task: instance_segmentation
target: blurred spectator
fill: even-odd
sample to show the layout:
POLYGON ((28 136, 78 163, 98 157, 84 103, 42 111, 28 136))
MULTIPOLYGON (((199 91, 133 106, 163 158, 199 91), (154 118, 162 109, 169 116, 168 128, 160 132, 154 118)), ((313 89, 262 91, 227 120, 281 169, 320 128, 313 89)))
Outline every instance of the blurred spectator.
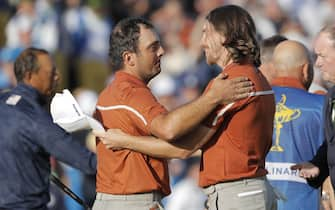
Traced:
POLYGON ((146 18, 148 17, 148 13, 150 9, 150 0, 125 0, 125 5, 128 11, 128 14, 132 16, 144 17, 146 18))
POLYGON ((204 210, 205 206, 206 196, 198 185, 199 175, 200 161, 200 157, 192 157, 186 160, 186 177, 183 179, 172 188, 172 193, 171 193, 169 201, 166 206, 166 210, 204 210))
POLYGON ((15 59, 16 59, 22 50, 23 49, 17 48, 2 48, 0 51, 0 90, 10 88, 16 86, 17 82, 14 73, 14 67, 13 67, 15 59))
POLYGON ((64 11, 61 16, 60 26, 61 28, 61 37, 60 50, 64 55, 65 65, 62 70, 63 78, 67 78, 67 81, 64 81, 65 85, 71 90, 79 86, 78 76, 79 68, 79 59, 83 52, 87 44, 87 38, 86 23, 85 18, 90 15, 85 15, 90 12, 86 6, 81 5, 81 0, 65 0, 66 6, 64 11))
POLYGON ((164 44, 165 54, 162 58, 161 65, 164 72, 176 76, 180 75, 183 72, 191 67, 195 62, 192 56, 189 55, 187 48, 189 44, 189 37, 193 24, 192 20, 186 16, 182 6, 181 1, 175 0, 166 0, 164 5, 157 11, 151 16, 153 22, 160 32, 164 44))
POLYGON ((12 11, 12 7, 10 6, 8 1, 0 1, 0 48, 4 47, 6 43, 6 39, 5 28, 10 17, 12 11))
POLYGON ((308 49, 311 49, 310 38, 309 36, 308 38, 304 29, 299 22, 296 21, 291 19, 286 19, 282 24, 281 28, 279 31, 279 33, 291 40, 294 40, 300 42, 305 45, 308 49))
POLYGON ((34 7, 35 5, 33 0, 23 0, 18 3, 17 7, 17 11, 15 15, 10 19, 6 27, 6 32, 7 44, 5 44, 9 47, 16 48, 18 47, 22 48, 30 46, 32 44, 31 39, 31 35, 32 27, 34 19, 35 11, 34 7))
POLYGON ((8 76, 2 68, 0 68, 0 91, 10 88, 11 85, 9 76, 8 76))
MULTIPOLYGON (((170 159, 168 162, 169 175, 171 192, 172 192, 177 183, 178 183, 185 178, 186 166, 186 161, 181 159, 170 159)), ((165 207, 169 202, 173 202, 173 200, 171 200, 172 196, 172 194, 170 194, 162 199, 162 203, 165 207)))
POLYGON ((62 32, 64 36, 62 39, 62 46, 66 54, 74 56, 79 56, 82 52, 87 43, 86 24, 85 18, 87 18, 89 11, 86 6, 81 5, 81 0, 66 0, 66 7, 61 19, 61 23, 63 27, 64 31, 62 32))
POLYGON ((269 19, 274 25, 277 32, 280 31, 280 27, 281 28, 283 23, 285 22, 288 17, 286 13, 281 6, 277 0, 269 0, 267 1, 263 1, 264 6, 263 11, 267 19, 269 19))
POLYGON ((191 101, 200 96, 201 93, 199 77, 195 71, 185 71, 182 75, 177 78, 178 88, 178 105, 189 103, 191 101))
POLYGON ((335 17, 335 12, 334 14, 335 6, 335 1, 331 0, 305 0, 300 4, 300 8, 296 11, 298 16, 299 20, 310 37, 315 37, 320 30, 323 25, 334 23, 335 17))
POLYGON ((51 53, 55 52, 58 48, 59 34, 59 30, 57 21, 57 16, 55 11, 52 5, 50 0, 36 0, 35 7, 35 18, 33 23, 32 32, 32 46, 45 49, 51 53))
POLYGON ((106 11, 103 4, 102 0, 88 0, 87 5, 87 10, 84 16, 84 22, 83 22, 85 29, 87 38, 87 42, 83 52, 83 57, 93 59, 99 60, 106 63, 108 56, 108 45, 104 44, 109 40, 109 35, 111 31, 111 27, 114 22, 106 15, 106 11))
POLYGON ((180 159, 172 159, 170 160, 169 161, 169 167, 170 183, 172 187, 178 183, 181 180, 185 177, 186 162, 184 160, 180 159))
POLYGON ((31 46, 45 49, 50 52, 54 52, 58 46, 58 32, 56 15, 53 10, 50 6, 47 0, 20 0, 17 6, 17 11, 15 15, 10 19, 6 27, 7 46, 11 48, 25 48, 31 46))
POLYGON ((204 90, 209 81, 218 75, 222 70, 219 66, 215 65, 208 65, 205 59, 204 53, 203 53, 197 64, 190 69, 190 73, 195 74, 198 80, 198 86, 201 91, 204 90))
POLYGON ((176 82, 173 77, 168 74, 164 73, 160 73, 159 75, 152 79, 150 83, 150 87, 153 93, 156 97, 159 103, 161 103, 167 110, 171 110, 177 107, 177 97, 176 99, 177 86, 176 82))
POLYGON ((275 71, 272 60, 274 50, 277 45, 281 42, 287 40, 287 38, 283 36, 279 35, 275 35, 263 40, 262 41, 260 47, 261 57, 260 55, 261 61, 261 65, 259 68, 259 69, 263 74, 266 78, 271 85, 271 83, 275 75, 275 71))
POLYGON ((274 22, 269 18, 267 17, 266 10, 266 1, 242 1, 246 5, 244 5, 250 13, 254 19, 255 21, 256 28, 261 38, 266 38, 274 35, 277 34, 277 29, 274 22))
POLYGON ((95 110, 95 108, 97 101, 98 95, 95 91, 88 89, 79 87, 73 91, 74 96, 76 99, 79 105, 84 113, 85 114, 89 116, 92 116, 95 110))
POLYGON ((63 30, 64 36, 62 40, 62 47, 65 53, 65 54, 77 57, 83 56, 88 57, 92 57, 106 61, 108 54, 108 47, 105 43, 108 39, 109 34, 111 30, 111 23, 105 14, 104 6, 102 4, 102 0, 88 0, 87 4, 82 4, 80 0, 66 0, 66 8, 62 16, 61 23, 63 30))
POLYGON ((61 23, 63 36, 61 46, 62 53, 65 55, 66 64, 63 71, 67 80, 65 84, 69 85, 69 89, 73 89, 79 86, 92 89, 96 91, 101 91, 104 86, 104 82, 109 73, 107 64, 108 52, 108 45, 104 44, 108 41, 111 28, 112 22, 105 13, 106 11, 102 0, 88 0, 87 5, 82 4, 80 0, 67 0, 65 12, 62 14, 61 23))

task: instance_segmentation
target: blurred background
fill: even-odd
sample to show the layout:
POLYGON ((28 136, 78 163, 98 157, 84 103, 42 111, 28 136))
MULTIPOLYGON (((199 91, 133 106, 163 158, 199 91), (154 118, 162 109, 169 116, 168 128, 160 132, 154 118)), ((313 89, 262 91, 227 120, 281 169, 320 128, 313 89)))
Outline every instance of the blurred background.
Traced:
MULTIPOLYGON (((161 62, 162 73, 153 80, 150 85, 154 93, 162 104, 171 109, 192 100, 200 94, 209 80, 220 72, 219 68, 207 65, 199 45, 204 17, 214 7, 227 4, 237 4, 248 10, 255 20, 260 40, 276 34, 280 34, 303 43, 311 50, 313 38, 322 26, 335 21, 335 0, 200 0, 0 0, 0 90, 9 88, 16 85, 13 69, 13 62, 22 50, 30 46, 47 49, 54 59, 61 76, 60 90, 67 88, 72 91, 85 112, 89 115, 93 113, 98 94, 113 78, 113 71, 108 64, 108 47, 109 35, 114 25, 122 18, 132 16, 141 16, 150 20, 158 29, 165 52, 161 62)), ((173 193, 167 198, 163 200, 167 210, 204 210, 205 197, 197 186, 197 172, 199 165, 199 157, 195 156, 187 160, 170 160, 171 183, 173 188, 173 193)), ((60 164, 52 159, 53 168, 67 185, 85 200, 88 204, 93 204, 95 193, 95 178, 84 176, 76 170, 60 164)), ((52 185, 50 209, 74 210, 82 208, 52 185)), ((75 134, 81 142, 93 150, 95 146, 94 139, 88 131, 81 131, 75 134)))

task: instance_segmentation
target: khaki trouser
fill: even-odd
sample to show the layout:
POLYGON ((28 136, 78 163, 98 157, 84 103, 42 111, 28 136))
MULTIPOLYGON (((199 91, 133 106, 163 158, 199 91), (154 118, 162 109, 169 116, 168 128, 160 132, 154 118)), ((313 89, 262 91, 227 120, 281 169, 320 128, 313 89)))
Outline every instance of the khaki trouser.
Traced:
POLYGON ((163 210, 161 203, 161 197, 162 199, 161 193, 157 192, 137 194, 125 195, 116 195, 101 193, 97 192, 96 199, 93 206, 93 210, 163 210))
POLYGON ((259 178, 253 178, 223 183, 212 185, 204 189, 204 191, 208 197, 208 203, 209 210, 277 210, 277 200, 278 198, 272 187, 264 176, 259 178))

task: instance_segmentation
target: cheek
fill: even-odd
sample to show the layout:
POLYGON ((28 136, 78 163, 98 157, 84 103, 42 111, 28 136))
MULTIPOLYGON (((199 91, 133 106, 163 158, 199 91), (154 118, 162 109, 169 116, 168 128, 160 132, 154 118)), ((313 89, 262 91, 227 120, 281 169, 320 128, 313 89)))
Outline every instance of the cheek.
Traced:
POLYGON ((210 48, 211 52, 214 54, 219 54, 220 52, 220 50, 218 46, 216 45, 212 45, 210 48))
POLYGON ((200 45, 203 49, 204 48, 207 46, 206 38, 207 37, 203 34, 200 40, 200 45))
POLYGON ((155 53, 151 55, 149 61, 147 61, 151 64, 149 65, 155 65, 158 61, 160 58, 158 55, 158 54, 155 53))
POLYGON ((328 59, 324 59, 322 62, 324 71, 330 73, 328 72, 332 71, 333 67, 335 64, 335 62, 332 60, 328 59))
POLYGON ((48 82, 48 86, 49 90, 51 88, 53 88, 53 86, 54 86, 56 82, 55 78, 53 74, 49 74, 51 75, 47 75, 49 76, 46 78, 48 82))

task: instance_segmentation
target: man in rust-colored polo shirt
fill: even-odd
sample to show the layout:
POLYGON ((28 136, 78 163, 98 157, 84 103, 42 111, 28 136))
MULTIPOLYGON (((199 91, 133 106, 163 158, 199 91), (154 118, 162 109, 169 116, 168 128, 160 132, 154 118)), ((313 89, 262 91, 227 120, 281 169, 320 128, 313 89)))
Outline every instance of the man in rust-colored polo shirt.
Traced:
MULTIPOLYGON (((136 136, 143 136, 154 135, 167 141, 171 141, 185 134, 197 125, 221 103, 228 103, 236 99, 245 98, 252 89, 250 82, 245 76, 230 80, 224 80, 225 75, 220 75, 215 79, 211 88, 204 94, 192 102, 169 112, 156 100, 147 86, 148 82, 160 72, 160 59, 164 52, 157 34, 150 23, 140 18, 129 18, 121 21, 115 26, 110 39, 110 56, 113 70, 117 70, 113 82, 100 94, 97 106, 96 116, 103 124, 106 129, 117 128, 128 134, 136 136)), ((100 210, 114 209, 141 210, 156 209, 160 208, 160 198, 170 193, 167 165, 166 160, 149 156, 141 153, 128 150, 109 150, 98 140, 97 145, 98 168, 97 177, 97 195, 93 210, 100 210)), ((208 136, 200 129, 193 133, 197 139, 208 136)))
MULTIPOLYGON (((223 70, 222 74, 228 74, 230 78, 245 76, 251 80, 254 85, 256 92, 252 93, 248 98, 231 103, 224 103, 216 108, 203 124, 207 126, 199 126, 188 135, 195 137, 194 132, 205 137, 201 139, 191 138, 180 138, 170 142, 152 137, 138 137, 128 135, 119 130, 110 130, 104 133, 96 133, 109 148, 120 147, 134 150, 157 157, 171 158, 176 157, 185 158, 197 149, 202 147, 202 159, 200 169, 200 186, 203 187, 208 197, 209 210, 248 209, 254 210, 259 209, 272 210, 277 208, 276 195, 266 179, 265 157, 271 147, 275 106, 273 91, 263 75, 257 68, 260 64, 259 48, 256 38, 256 30, 253 20, 245 10, 237 6, 229 5, 214 9, 209 14, 203 28, 203 34, 201 42, 206 54, 207 64, 218 64, 223 70)), ((206 91, 213 88, 214 83, 210 83, 206 91)))

